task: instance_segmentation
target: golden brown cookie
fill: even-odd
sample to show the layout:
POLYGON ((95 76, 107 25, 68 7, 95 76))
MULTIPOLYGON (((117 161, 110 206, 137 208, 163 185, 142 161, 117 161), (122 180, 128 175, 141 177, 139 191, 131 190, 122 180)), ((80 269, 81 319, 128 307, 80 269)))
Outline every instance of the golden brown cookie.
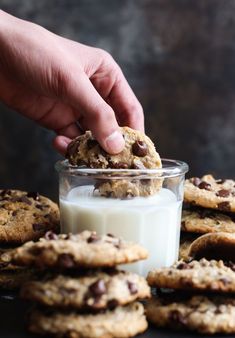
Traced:
POLYGON ((120 305, 125 305, 139 299, 150 298, 150 289, 145 278, 133 273, 110 269, 112 270, 100 271, 94 270, 89 272, 84 275, 60 275, 54 276, 40 280, 25 283, 21 291, 22 298, 35 301, 46 306, 52 307, 95 310, 101 309, 114 308, 120 305))
MULTIPOLYGON (((126 127, 122 127, 121 129, 125 142, 125 146, 122 152, 113 156, 104 151, 93 137, 90 131, 88 131, 83 135, 76 137, 69 145, 67 151, 67 158, 72 165, 80 165, 84 164, 89 168, 112 169, 118 170, 121 169, 138 169, 142 170, 147 169, 154 169, 161 168, 161 160, 158 153, 156 151, 153 143, 146 135, 139 131, 126 127)), ((148 196, 157 192, 162 187, 162 182, 161 178, 151 179, 143 177, 141 180, 137 180, 133 175, 127 178, 129 172, 126 172, 123 179, 119 178, 118 180, 110 174, 108 179, 101 179, 96 182, 96 187, 102 196, 120 198, 139 196, 148 196)))
POLYGON ((36 240, 45 234, 48 230, 52 230, 56 232, 59 230, 59 210, 57 205, 49 199, 34 192, 27 192, 16 190, 0 190, 0 243, 16 244, 20 244, 30 240, 36 240))
POLYGON ((199 261, 186 262, 182 261, 176 262, 172 267, 161 268, 150 271, 147 277, 147 280, 150 286, 160 288, 167 288, 181 290, 188 290, 212 292, 216 291, 221 292, 235 292, 235 265, 231 261, 226 264, 221 260, 217 261, 213 260, 209 261, 203 258, 199 261))
POLYGON ((147 323, 144 312, 144 308, 142 304, 137 302, 135 302, 125 307, 118 307, 111 311, 109 310, 101 313, 93 314, 81 314, 74 312, 65 313, 55 312, 57 311, 45 313, 39 310, 34 310, 29 317, 29 330, 34 333, 44 334, 45 336, 52 335, 57 337, 80 338, 125 338, 132 337, 146 330, 147 328, 147 323))
POLYGON ((195 177, 185 181, 184 198, 185 202, 200 206, 204 208, 208 208, 215 209, 227 212, 235 212, 235 181, 230 179, 222 180, 221 179, 217 180, 211 175, 206 175, 201 178, 195 177))
POLYGON ((162 296, 149 300, 146 307, 146 314, 149 321, 158 327, 163 327, 170 328, 174 330, 185 330, 194 331, 206 334, 224 333, 226 334, 235 333, 235 301, 234 297, 218 296, 211 296, 197 295, 185 297, 186 295, 176 296, 170 294, 167 296, 162 296))
POLYGON ((196 233, 203 234, 211 232, 224 232, 235 233, 235 218, 233 214, 227 214, 210 209, 196 208, 191 209, 183 210, 182 215, 181 230, 185 232, 191 232, 196 233))
POLYGON ((42 268, 57 268, 72 269, 82 267, 112 267, 118 264, 122 264, 134 262, 142 259, 146 259, 148 255, 147 251, 141 245, 125 241, 110 234, 99 236, 95 232, 87 231, 83 231, 82 233, 76 234, 66 234, 56 235, 50 232, 37 242, 29 242, 20 247, 15 249, 12 253, 12 262, 18 265, 29 266, 36 266, 42 268))

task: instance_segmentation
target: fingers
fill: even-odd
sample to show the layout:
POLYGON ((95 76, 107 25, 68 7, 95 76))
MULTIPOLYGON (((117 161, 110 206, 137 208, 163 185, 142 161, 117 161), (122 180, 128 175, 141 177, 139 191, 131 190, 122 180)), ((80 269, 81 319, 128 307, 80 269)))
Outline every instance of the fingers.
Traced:
POLYGON ((140 130, 140 131, 144 132, 144 118, 143 109, 133 92, 119 67, 116 76, 116 80, 108 98, 110 104, 114 110, 120 123, 122 126, 126 125, 134 129, 140 130))
POLYGON ((58 135, 62 135, 66 136, 66 137, 71 139, 76 137, 77 136, 81 134, 81 132, 77 124, 75 123, 73 123, 63 128, 56 130, 55 130, 58 135))
POLYGON ((71 142, 71 139, 67 137, 63 136, 56 136, 53 141, 53 146, 61 155, 65 156, 68 144, 71 142))
POLYGON ((121 152, 124 147, 124 140, 121 133, 113 110, 102 98, 95 89, 85 73, 80 72, 77 78, 72 74, 66 86, 65 99, 78 110, 82 113, 86 124, 92 132, 94 136, 100 144, 104 150, 111 154, 115 154, 121 152))

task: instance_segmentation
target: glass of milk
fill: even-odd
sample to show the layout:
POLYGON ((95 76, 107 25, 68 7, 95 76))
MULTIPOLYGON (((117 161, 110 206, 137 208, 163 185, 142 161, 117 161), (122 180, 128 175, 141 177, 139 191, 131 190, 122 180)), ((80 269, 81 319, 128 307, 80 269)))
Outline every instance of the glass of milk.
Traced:
POLYGON ((164 159, 162 161, 162 168, 158 169, 90 169, 82 167, 76 167, 69 165, 68 160, 56 162, 56 169, 59 174, 59 193, 61 217, 61 227, 63 233, 76 233, 86 230, 93 230, 100 234, 110 233, 124 239, 142 244, 149 252, 149 257, 147 260, 132 264, 123 268, 145 275, 152 269, 157 267, 170 266, 178 257, 181 214, 185 173, 189 170, 186 163, 179 161, 164 159), (100 196, 96 186, 102 182, 119 179, 130 180, 135 182, 140 179, 143 184, 145 180, 160 180, 163 182, 162 187, 156 194, 148 197, 135 197, 127 199, 122 199, 100 196))

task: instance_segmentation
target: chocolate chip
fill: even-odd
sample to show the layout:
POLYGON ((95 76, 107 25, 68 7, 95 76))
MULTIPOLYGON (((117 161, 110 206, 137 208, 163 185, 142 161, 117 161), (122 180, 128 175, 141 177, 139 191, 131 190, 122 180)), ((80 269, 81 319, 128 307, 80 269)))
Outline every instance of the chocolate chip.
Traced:
POLYGON ((69 233, 65 235, 63 235, 63 239, 66 240, 72 240, 72 241, 76 240, 76 236, 74 234, 70 233, 69 233))
POLYGON ((145 142, 141 141, 142 140, 137 140, 132 146, 132 151, 135 156, 142 157, 146 156, 148 152, 148 148, 145 142))
POLYGON ((123 162, 115 162, 109 161, 109 164, 110 168, 115 169, 128 169, 129 167, 127 163, 123 162))
POLYGON ((197 177, 194 177, 190 179, 190 181, 193 185, 197 187, 201 182, 201 179, 197 177))
POLYGON ((92 233, 90 237, 87 239, 87 243, 94 243, 100 240, 100 238, 96 233, 92 233))
POLYGON ((95 146, 99 144, 95 139, 88 139, 87 142, 87 148, 90 150, 95 147, 95 146))
POLYGON ((32 203, 26 196, 19 197, 17 196, 13 196, 11 199, 12 202, 20 202, 25 203, 29 205, 33 204, 32 203))
POLYGON ((89 291, 93 294, 91 295, 100 296, 106 293, 107 290, 106 287, 104 280, 100 279, 99 280, 89 286, 89 291))
POLYGON ((210 191, 211 189, 211 184, 208 183, 204 181, 202 181, 198 186, 198 188, 210 191))
POLYGON ((40 196, 38 192, 28 192, 27 195, 27 197, 32 198, 33 198, 33 199, 38 201, 40 198, 40 196))
POLYGON ((115 248, 120 249, 121 245, 121 240, 117 238, 116 239, 115 243, 114 241, 113 243, 114 247, 117 247, 115 248))
POLYGON ((119 304, 117 300, 115 299, 113 299, 107 302, 109 303, 107 304, 108 308, 112 310, 116 308, 119 304))
POLYGON ((182 270, 191 269, 191 266, 188 264, 184 262, 180 263, 179 263, 176 268, 177 269, 182 270))
POLYGON ((21 201, 29 205, 33 204, 32 203, 29 198, 26 197, 28 196, 22 196, 21 199, 21 201))
POLYGON ((12 213, 12 216, 16 216, 18 212, 18 210, 14 210, 12 213))
POLYGON ((226 201, 225 202, 221 202, 217 204, 219 210, 226 211, 231 211, 230 202, 226 201))
POLYGON ((107 233, 107 236, 114 238, 116 237, 112 234, 110 233, 109 233, 107 233))
POLYGON ((75 264, 73 257, 70 254, 64 253, 62 254, 60 254, 58 258, 57 262, 60 267, 68 268, 72 268, 76 265, 75 264))
POLYGON ((51 231, 47 231, 45 235, 44 236, 45 239, 48 240, 57 240, 58 238, 58 237, 55 233, 51 231))
POLYGON ((34 231, 40 231, 45 229, 45 224, 35 223, 31 225, 33 226, 32 227, 34 231))
POLYGON ((127 282, 128 288, 131 294, 136 294, 138 291, 137 285, 135 283, 128 281, 127 282))
POLYGON ((228 197, 230 195, 230 191, 225 189, 223 189, 219 190, 216 194, 216 196, 223 197, 228 197))

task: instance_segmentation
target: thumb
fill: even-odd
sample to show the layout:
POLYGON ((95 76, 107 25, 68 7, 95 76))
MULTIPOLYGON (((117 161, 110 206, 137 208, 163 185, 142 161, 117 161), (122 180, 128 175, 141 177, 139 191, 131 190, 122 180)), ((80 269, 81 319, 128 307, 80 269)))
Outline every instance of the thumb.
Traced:
POLYGON ((111 154, 115 154, 120 152, 123 150, 125 142, 121 133, 113 110, 103 99, 96 90, 85 73, 81 72, 75 78, 73 74, 65 87, 66 89, 65 98, 79 113, 83 115, 84 121, 104 150, 111 154))

